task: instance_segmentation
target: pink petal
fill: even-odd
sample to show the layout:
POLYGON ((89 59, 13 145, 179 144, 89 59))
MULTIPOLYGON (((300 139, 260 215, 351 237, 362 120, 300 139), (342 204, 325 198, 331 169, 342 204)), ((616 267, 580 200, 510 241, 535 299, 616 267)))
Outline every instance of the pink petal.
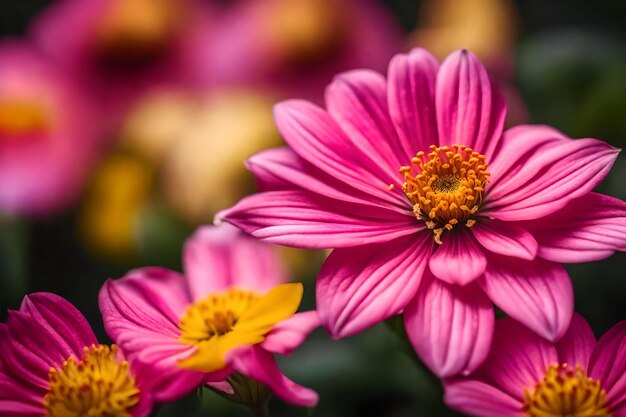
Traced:
POLYGON ((437 120, 440 146, 456 144, 467 146, 480 153, 490 158, 497 146, 502 133, 506 112, 506 105, 500 94, 490 81, 487 72, 476 56, 466 50, 461 50, 452 54, 444 61, 439 70, 436 83, 436 96, 437 120))
POLYGON ((232 363, 235 370, 260 382, 268 386, 277 397, 286 402, 293 405, 305 407, 314 407, 318 401, 318 395, 313 391, 295 383, 283 375, 276 363, 272 354, 258 347, 253 347, 249 348, 239 349, 232 355, 232 363))
POLYGON ((338 338, 349 336, 357 333, 400 312, 415 295, 420 284, 421 278, 432 249, 433 241, 429 233, 422 233, 400 238, 384 244, 370 245, 346 249, 337 249, 332 252, 321 269, 317 283, 317 299, 318 313, 323 324, 333 337, 338 338))
POLYGON ((616 251, 626 251, 626 203, 618 199, 608 196, 591 192, 583 196, 570 201, 565 207, 543 218, 533 221, 525 222, 524 226, 533 234, 539 243, 538 255, 551 261, 565 263, 574 263, 595 261, 608 257, 616 251))
POLYGON ((230 225, 225 224, 219 227, 204 226, 198 229, 185 245, 183 258, 184 268, 191 294, 194 300, 203 298, 214 292, 222 291, 231 285, 260 292, 265 292, 276 285, 286 281, 286 275, 274 248, 249 237, 230 225))
MULTIPOLYGON (((6 323, 4 323, 0 322, 0 350, 2 349, 1 345, 6 344, 6 343, 9 339, 8 327, 6 323)), ((5 366, 2 362, 7 359, 2 356, 4 355, 0 355, 0 373, 2 373, 5 368, 5 366)))
POLYGON ((531 261, 526 261, 515 258, 494 255, 489 257, 489 263, 484 277, 478 282, 492 301, 507 314, 524 324, 543 337, 549 340, 556 341, 565 334, 570 323, 573 312, 573 290, 570 278, 562 265, 538 259, 531 261))
POLYGON ((235 206, 218 214, 217 219, 227 221, 258 238, 270 243, 303 248, 340 248, 378 242, 385 242, 404 235, 411 234, 422 228, 410 212, 398 213, 366 206, 340 202, 302 191, 275 191, 255 194, 243 199, 235 206))
POLYGON ((146 267, 133 270, 129 272, 121 279, 107 281, 100 294, 100 307, 106 326, 106 309, 112 304, 127 317, 149 328, 153 326, 164 334, 172 335, 177 334, 177 326, 182 314, 191 302, 185 278, 178 273, 164 268, 152 267, 146 267))
POLYGON ((528 232, 515 224, 494 219, 484 219, 475 224, 471 229, 477 241, 486 249, 497 254, 515 257, 528 260, 534 259, 537 253, 538 244, 534 237, 528 232))
POLYGON ((483 382, 475 380, 456 380, 454 381, 445 383, 445 392, 444 401, 450 407, 465 414, 473 416, 488 417, 522 417, 526 415, 523 411, 523 402, 520 401, 503 392, 499 389, 483 382))
MULTIPOLYGON (((170 402, 175 401, 189 394, 204 384, 207 378, 207 374, 202 372, 190 371, 184 369, 179 366, 178 362, 190 356, 188 352, 179 353, 173 352, 169 355, 165 352, 159 357, 154 357, 151 362, 144 362, 140 360, 135 360, 134 365, 134 371, 141 376, 143 383, 142 388, 151 393, 155 401, 162 402, 170 402)), ((219 374, 220 379, 225 379, 232 370, 229 367, 219 374)))
POLYGON ((603 142, 593 139, 584 139, 572 140, 555 130, 541 126, 519 126, 505 132, 501 150, 494 158, 498 163, 491 168, 493 180, 486 194, 481 212, 502 220, 531 220, 546 216, 565 206, 568 202, 589 192, 606 176, 617 156, 618 150, 603 142))
POLYGON ((575 312, 570 325, 564 336, 556 343, 556 347, 559 357, 559 362, 568 364, 572 366, 580 365, 583 369, 587 369, 588 362, 596 343, 595 337, 591 328, 585 319, 575 312))
POLYGON ((602 386, 607 392, 607 402, 609 407, 623 408, 626 398, 626 321, 621 321, 606 332, 599 340, 593 352, 589 361, 588 374, 592 378, 600 380, 602 386))
MULTIPOLYGON (((261 191, 267 191, 296 190, 301 189, 342 202, 347 202, 370 206, 376 209, 384 209, 402 213, 407 212, 408 203, 402 207, 387 203, 357 190, 319 170, 301 158, 290 149, 284 147, 262 151, 249 158, 246 162, 248 169, 254 174, 261 191)), ((401 186, 391 191, 402 193, 401 186)))
POLYGON ((132 407, 129 411, 132 417, 149 417, 153 410, 154 404, 152 394, 148 388, 144 385, 142 385, 137 381, 137 386, 140 391, 139 394, 139 403, 132 407))
POLYGON ((612 413, 613 417, 626 417, 626 402, 624 402, 624 403, 618 406, 614 406, 612 413))
POLYGON ((524 395, 524 389, 532 387, 544 378, 548 366, 559 362, 557 352, 553 345, 540 337, 518 322, 510 318, 505 318, 496 321, 494 334, 490 354, 476 375, 478 379, 501 390, 518 401, 523 401, 524 395))
POLYGON ((462 226, 444 235, 442 244, 436 247, 435 251, 429 262, 430 271, 438 278, 448 283, 453 284, 465 285, 481 276, 484 272, 487 264, 487 260, 481 247, 472 234, 462 226))
POLYGON ((181 344, 178 340, 180 336, 179 321, 183 310, 190 302, 186 290, 184 277, 171 271, 158 268, 145 268, 129 272, 123 279, 107 281, 102 288, 99 296, 100 308, 107 333, 121 347, 128 358, 138 367, 137 371, 148 384, 157 401, 172 401, 190 392, 202 383, 207 374, 199 372, 187 371, 178 365, 179 361, 189 357, 195 350, 194 346, 181 344))
POLYGON ((405 327, 412 344, 422 361, 440 378, 461 374, 467 375, 476 369, 488 355, 494 326, 494 313, 492 304, 476 284, 470 284, 463 287, 449 285, 427 274, 424 278, 417 295, 408 305, 404 313, 405 327))
POLYGON ((14 417, 39 417, 45 415, 47 410, 43 407, 42 400, 47 391, 34 387, 28 386, 4 373, 0 372, 0 415, 14 417))
POLYGON ((488 160, 488 170, 491 174, 490 179, 489 190, 487 194, 487 201, 493 193, 492 189, 497 186, 500 182, 509 182, 513 179, 514 175, 522 169, 525 162, 542 153, 543 151, 551 149, 564 141, 569 139, 557 130, 551 127, 542 125, 522 125, 509 129, 504 132, 500 145, 493 157, 488 160))
POLYGON ((9 311, 7 320, 9 340, 0 344, 0 353, 3 357, 4 364, 10 369, 13 374, 36 387, 47 389, 49 383, 48 375, 51 368, 60 368, 65 360, 69 359, 73 352, 58 342, 57 335, 53 334, 34 318, 24 313, 17 311, 9 311))
POLYGON ((12 362, 7 362, 11 359, 11 355, 6 354, 9 348, 10 336, 8 332, 8 326, 4 323, 0 323, 0 415, 8 415, 9 412, 15 413, 16 416, 29 416, 38 417, 45 414, 42 404, 42 399, 46 392, 48 387, 38 387, 33 385, 31 381, 23 381, 18 377, 28 377, 28 374, 24 375, 19 373, 19 369, 14 370, 19 374, 13 376, 10 372, 12 362), (7 361, 6 367, 2 362, 7 361))
POLYGON ((83 315, 69 302, 60 296, 50 293, 34 293, 25 297, 19 310, 31 316, 56 337, 57 343, 65 348, 64 350, 71 352, 77 357, 82 357, 84 347, 98 343, 94 334, 89 324, 83 315))
POLYGON ((378 166, 384 169, 388 176, 390 182, 402 183, 398 168, 407 164, 410 159, 398 146, 399 142, 393 125, 389 116, 389 111, 387 103, 387 83, 384 77, 376 72, 368 70, 355 70, 338 75, 327 88, 325 96, 328 112, 346 134, 356 149, 360 149, 378 166))
POLYGON ((234 390, 232 386, 229 382, 225 381, 220 381, 218 382, 211 382, 204 384, 207 386, 213 389, 230 395, 234 394, 234 390))
POLYGON ((322 171, 362 192, 366 193, 394 205, 402 207, 406 206, 406 199, 399 193, 390 193, 387 189, 390 183, 390 174, 385 167, 380 167, 350 141, 339 127, 326 112, 310 103, 303 101, 291 100, 275 105, 275 119, 279 130, 290 147, 301 157, 322 171))
POLYGON ((416 48, 407 54, 399 54, 394 57, 389 65, 388 78, 388 99, 390 115, 396 128, 404 158, 403 165, 407 165, 412 157, 420 150, 427 150, 429 146, 438 144, 438 138, 435 105, 435 85, 439 63, 427 50, 416 48))
POLYGON ((307 311, 309 312, 298 313, 290 318, 275 325, 270 332, 265 337, 265 339, 260 346, 264 349, 274 353, 286 355, 290 354, 303 343, 310 334, 312 332, 321 325, 320 320, 316 311, 307 311))

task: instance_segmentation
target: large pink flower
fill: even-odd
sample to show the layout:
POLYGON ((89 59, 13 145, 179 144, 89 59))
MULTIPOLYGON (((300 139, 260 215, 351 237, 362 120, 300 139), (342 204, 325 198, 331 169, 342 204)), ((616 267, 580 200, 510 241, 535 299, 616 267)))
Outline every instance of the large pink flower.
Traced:
POLYGON ((186 243, 183 260, 186 275, 159 268, 144 268, 131 271, 123 279, 107 281, 100 292, 100 307, 107 333, 134 359, 151 367, 156 400, 170 401, 188 393, 204 383, 232 393, 229 376, 237 373, 266 384, 279 398, 294 405, 312 406, 317 403, 317 394, 285 378, 276 364, 273 353, 289 354, 303 342, 311 331, 320 326, 316 311, 295 314, 302 298, 302 284, 285 284, 283 272, 275 252, 268 246, 244 235, 234 228, 227 226, 218 228, 200 228, 186 243))
POLYGON ((19 311, 9 311, 7 323, 0 323, 0 416, 42 417, 62 417, 70 415, 97 415, 145 417, 152 411, 151 383, 146 368, 135 362, 126 362, 122 351, 115 346, 99 345, 90 326, 80 312, 65 299, 50 293, 36 293, 25 297, 19 311))
POLYGON ((90 102, 78 90, 75 83, 32 49, 29 44, 18 41, 1 41, 0 46, 0 211, 13 214, 42 216, 53 214, 67 207, 77 196, 97 153, 99 137, 90 102))
POLYGON ((572 284, 560 262, 596 261, 626 247, 626 203, 590 191, 606 176, 619 151, 596 139, 573 140, 547 126, 519 126, 502 133, 506 107, 476 56, 464 50, 451 54, 441 66, 428 52, 418 49, 392 59, 387 78, 373 71, 361 70, 340 74, 326 90, 326 110, 298 99, 278 104, 274 112, 277 124, 289 147, 260 152, 247 161, 262 190, 216 216, 267 242, 305 248, 335 248, 320 272, 317 288, 318 311, 324 325, 334 337, 349 336, 404 310, 407 330, 416 350, 428 366, 441 377, 473 370, 486 357, 493 329, 493 303, 547 339, 556 340, 565 333, 573 312, 572 284))
POLYGON ((446 381, 445 401, 449 406, 467 414, 478 417, 571 416, 626 417, 626 321, 620 322, 603 335, 597 343, 590 327, 582 317, 575 314, 566 333, 558 343, 550 343, 534 334, 517 322, 509 318, 497 321, 491 352, 484 364, 469 378, 456 378, 446 381))

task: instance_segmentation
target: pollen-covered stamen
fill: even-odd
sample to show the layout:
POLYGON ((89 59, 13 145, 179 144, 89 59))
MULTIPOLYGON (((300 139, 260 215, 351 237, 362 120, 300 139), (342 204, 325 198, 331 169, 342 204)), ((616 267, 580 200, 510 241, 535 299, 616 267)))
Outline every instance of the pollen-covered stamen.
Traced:
POLYGON ((606 392, 601 386, 600 381, 587 377, 583 369, 579 366, 572 368, 566 364, 558 365, 554 364, 548 367, 545 377, 535 387, 525 390, 524 410, 527 417, 611 417, 606 404, 606 392))
POLYGON ((191 306, 186 310, 180 321, 181 336, 180 341, 186 344, 196 344, 210 339, 216 336, 222 336, 232 331, 242 313, 260 298, 259 294, 252 292, 232 288, 223 293, 213 294, 191 306))
POLYGON ((72 357, 65 361, 61 369, 51 369, 49 375, 49 388, 48 393, 43 400, 43 404, 46 409, 45 417, 131 417, 130 409, 139 402, 139 391, 129 370, 129 363, 119 359, 116 346, 93 345, 84 349, 84 358, 79 361, 72 357))
POLYGON ((468 227, 472 227, 475 223, 473 216, 478 210, 482 202, 483 194, 489 178, 487 167, 486 157, 465 146, 456 145, 439 147, 432 145, 428 154, 422 151, 418 152, 411 161, 411 165, 401 167, 400 171, 406 180, 402 187, 405 194, 413 204, 413 212, 417 218, 425 221, 427 227, 433 231, 435 241, 440 244, 442 235, 447 230, 451 230, 458 224, 463 224, 468 227))

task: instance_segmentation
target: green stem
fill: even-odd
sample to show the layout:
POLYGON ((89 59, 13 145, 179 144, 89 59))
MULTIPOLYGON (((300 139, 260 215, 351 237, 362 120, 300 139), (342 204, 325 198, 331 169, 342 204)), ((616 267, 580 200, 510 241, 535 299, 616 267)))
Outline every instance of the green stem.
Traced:
POLYGON ((0 300, 10 305, 18 303, 24 295, 28 288, 28 274, 27 270, 28 244, 29 231, 26 222, 21 219, 2 216, 0 216, 0 288, 5 299, 0 300))
POLYGON ((269 401, 265 401, 251 409, 253 413, 254 417, 270 417, 269 409, 268 405, 269 401))

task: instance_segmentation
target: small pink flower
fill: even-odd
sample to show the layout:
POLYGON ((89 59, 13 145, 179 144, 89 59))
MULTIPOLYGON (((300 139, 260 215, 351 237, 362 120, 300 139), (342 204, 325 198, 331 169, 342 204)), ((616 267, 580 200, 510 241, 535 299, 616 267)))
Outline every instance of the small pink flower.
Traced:
POLYGON ((67 207, 77 196, 97 153, 99 137, 90 103, 78 90, 75 83, 33 50, 30 45, 17 41, 2 41, 0 45, 0 211, 18 215, 44 216, 53 214, 67 207))
POLYGON ((271 248, 240 233, 234 227, 217 227, 201 227, 186 243, 183 259, 185 275, 161 268, 144 268, 131 271, 123 279, 107 281, 100 292, 100 307, 107 333, 134 359, 151 367, 151 378, 156 387, 155 398, 160 401, 170 401, 188 393, 204 383, 227 392, 233 392, 225 380, 235 372, 266 384, 281 399, 294 405, 315 406, 318 398, 316 393, 289 380, 279 370, 272 353, 291 354, 320 323, 315 311, 294 314, 301 302, 302 284, 285 284, 284 275, 277 257, 271 248))
POLYGON ((547 126, 519 126, 502 133, 507 108, 476 56, 464 50, 452 54, 440 65, 428 52, 417 48, 408 54, 396 56, 390 63, 387 79, 374 71, 358 70, 338 75, 326 90, 326 110, 299 99, 276 105, 275 120, 289 147, 264 151, 247 160, 249 169, 253 172, 263 192, 250 196, 216 216, 270 243, 307 248, 335 248, 321 269, 317 285, 317 306, 323 324, 334 337, 347 337, 404 310, 407 332, 420 358, 440 377, 472 371, 484 360, 491 342, 494 317, 492 302, 545 338, 555 341, 565 333, 573 313, 573 293, 570 279, 560 262, 582 262, 600 259, 626 249, 626 203, 591 191, 607 174, 619 151, 596 139, 573 140, 547 126))
POLYGON ((509 318, 498 320, 495 327, 494 339, 490 354, 485 362, 471 377, 451 379, 445 382, 445 401, 451 407, 469 415, 480 417, 570 416, 621 417, 626 416, 626 321, 620 322, 603 335, 598 342, 587 322, 579 315, 575 314, 566 333, 558 343, 551 343, 538 337, 519 323, 509 318))
POLYGON ((145 417, 153 410, 149 382, 143 368, 136 363, 126 361, 122 352, 115 346, 99 345, 90 326, 80 312, 65 299, 50 293, 35 293, 25 297, 19 311, 9 311, 7 323, 0 323, 0 416, 42 417, 64 417, 70 415, 95 415, 145 417))

